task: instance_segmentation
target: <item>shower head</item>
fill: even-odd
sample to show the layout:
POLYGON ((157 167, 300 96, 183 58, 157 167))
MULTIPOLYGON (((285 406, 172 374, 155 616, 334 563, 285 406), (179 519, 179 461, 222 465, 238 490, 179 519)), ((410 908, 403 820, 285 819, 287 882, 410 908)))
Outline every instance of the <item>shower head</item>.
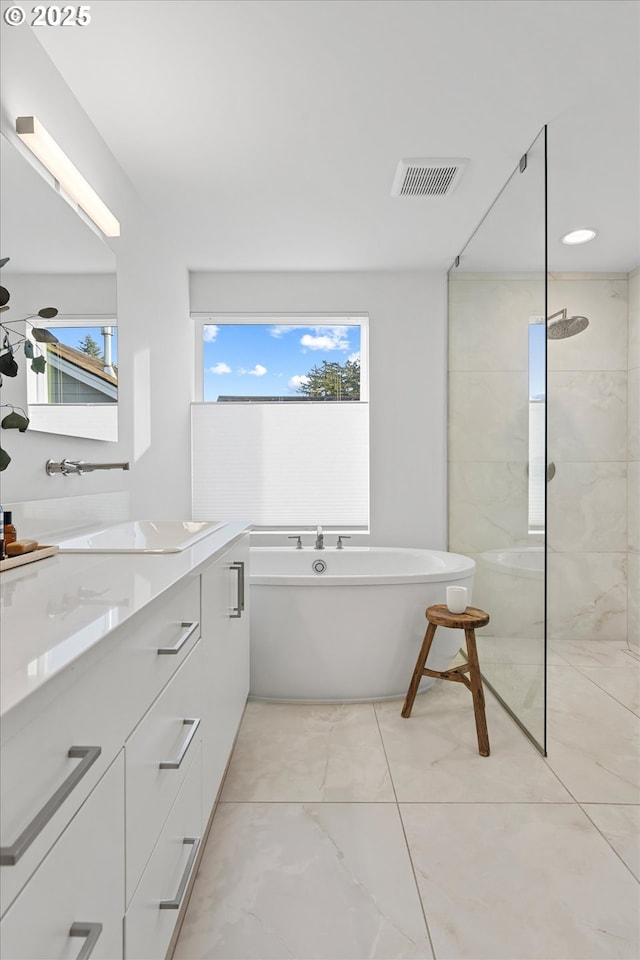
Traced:
POLYGON ((588 326, 589 322, 588 318, 581 316, 574 316, 568 317, 566 307, 547 318, 547 335, 548 339, 564 339, 575 335, 583 331, 588 326))

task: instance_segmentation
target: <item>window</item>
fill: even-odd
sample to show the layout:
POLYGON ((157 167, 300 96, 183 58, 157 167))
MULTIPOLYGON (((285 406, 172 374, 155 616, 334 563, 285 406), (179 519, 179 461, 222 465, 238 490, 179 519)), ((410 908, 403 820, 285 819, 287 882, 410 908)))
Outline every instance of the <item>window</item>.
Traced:
POLYGON ((529 320, 529 438, 528 533, 544 533, 545 527, 546 450, 545 446, 546 364, 546 337, 547 327, 544 318, 535 317, 529 320))
POLYGON ((367 529, 369 508, 368 393, 368 320, 367 316, 198 316, 198 370, 202 402, 192 405, 192 494, 194 519, 239 517, 267 529, 294 529, 319 524, 342 529, 367 529))

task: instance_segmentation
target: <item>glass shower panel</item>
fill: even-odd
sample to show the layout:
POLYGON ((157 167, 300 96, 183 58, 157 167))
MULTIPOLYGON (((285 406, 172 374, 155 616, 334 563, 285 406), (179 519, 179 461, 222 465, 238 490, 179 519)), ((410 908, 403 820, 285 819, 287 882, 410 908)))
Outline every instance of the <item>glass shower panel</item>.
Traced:
POLYGON ((546 753, 546 669, 545 564, 546 456, 546 127, 527 151, 449 272, 449 549, 473 557, 476 567, 472 603, 490 613, 490 624, 477 632, 479 657, 484 680, 540 750, 546 753))

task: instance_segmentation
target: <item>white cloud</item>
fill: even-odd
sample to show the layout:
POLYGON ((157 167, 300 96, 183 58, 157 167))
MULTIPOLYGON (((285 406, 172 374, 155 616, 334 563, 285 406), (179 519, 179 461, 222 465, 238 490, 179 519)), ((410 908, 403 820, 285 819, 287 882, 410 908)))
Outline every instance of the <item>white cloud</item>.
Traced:
POLYGON ((212 324, 206 324, 203 328, 203 338, 204 342, 214 342, 216 338, 219 331, 219 326, 212 324))
POLYGON ((215 366, 208 368, 208 372, 214 374, 224 374, 231 373, 231 369, 226 363, 222 362, 218 362, 215 366))
POLYGON ((355 362, 359 362, 361 358, 360 352, 355 352, 351 354, 350 354, 348 358, 348 362, 355 363, 355 362))
POLYGON ((288 388, 296 390, 302 385, 310 382, 310 378, 305 375, 294 375, 288 382, 288 388))
POLYGON ((347 331, 345 327, 335 327, 331 328, 316 328, 316 335, 306 334, 300 339, 301 346, 307 349, 330 351, 337 350, 346 351, 349 347, 349 343, 347 331), (322 333, 318 332, 322 329, 322 333))
POLYGON ((309 325, 297 324, 277 324, 269 328, 269 334, 273 337, 279 339, 285 334, 299 330, 318 329, 309 325))
POLYGON ((277 324, 269 328, 269 334, 276 339, 280 339, 286 334, 296 331, 313 331, 313 333, 307 332, 299 339, 304 353, 308 350, 323 350, 327 351, 338 350, 345 351, 349 349, 349 326, 339 326, 291 324, 277 324))
POLYGON ((262 376, 267 373, 267 368, 262 365, 258 363, 252 370, 248 370, 244 368, 239 368, 236 372, 240 375, 247 375, 262 376))

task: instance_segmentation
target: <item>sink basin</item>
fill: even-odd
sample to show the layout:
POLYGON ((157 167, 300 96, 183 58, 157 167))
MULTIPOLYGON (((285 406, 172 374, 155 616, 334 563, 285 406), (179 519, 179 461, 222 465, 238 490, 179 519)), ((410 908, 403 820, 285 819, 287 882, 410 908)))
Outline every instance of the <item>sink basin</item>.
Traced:
POLYGON ((128 521, 96 530, 61 541, 58 546, 61 553, 128 553, 163 554, 179 552, 191 546, 204 537, 226 525, 223 521, 128 521))

